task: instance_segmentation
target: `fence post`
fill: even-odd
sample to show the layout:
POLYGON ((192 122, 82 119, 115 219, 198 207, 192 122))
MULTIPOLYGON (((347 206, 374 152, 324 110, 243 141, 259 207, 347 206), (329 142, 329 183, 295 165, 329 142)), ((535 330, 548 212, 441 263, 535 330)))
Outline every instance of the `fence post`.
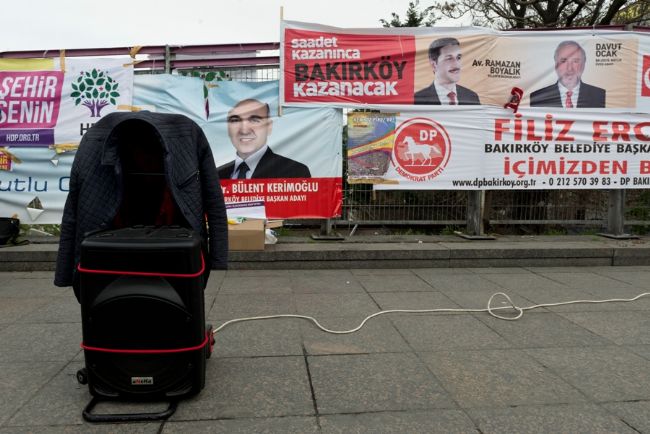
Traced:
POLYGON ((168 44, 165 47, 165 53, 164 57, 165 63, 165 73, 170 74, 171 72, 171 50, 168 44))
POLYGON ((610 238, 619 239, 635 239, 639 237, 624 233, 625 205, 625 189, 614 189, 609 190, 608 205, 607 233, 600 233, 599 235, 610 238))
POLYGON ((466 232, 456 232, 456 234, 466 239, 479 240, 491 240, 496 238, 484 234, 484 223, 483 225, 485 209, 485 192, 478 190, 471 190, 467 192, 468 196, 466 224, 466 232))

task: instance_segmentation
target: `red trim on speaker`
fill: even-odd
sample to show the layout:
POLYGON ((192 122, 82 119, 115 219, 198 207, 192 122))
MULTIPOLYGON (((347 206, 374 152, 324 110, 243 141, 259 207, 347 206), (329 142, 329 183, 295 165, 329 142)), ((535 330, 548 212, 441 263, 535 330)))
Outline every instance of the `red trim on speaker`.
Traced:
POLYGON ((202 343, 196 346, 184 348, 168 349, 113 349, 89 346, 84 344, 83 341, 80 345, 82 349, 92 351, 123 354, 163 354, 187 352, 203 349, 210 341, 210 337, 206 332, 206 337, 202 343))
POLYGON ((136 276, 146 276, 165 277, 188 278, 194 278, 199 276, 203 274, 205 270, 205 263, 204 258, 202 253, 201 256, 201 267, 199 271, 195 273, 189 274, 168 273, 152 272, 121 271, 115 270, 103 270, 89 269, 82 267, 81 263, 78 264, 77 268, 79 272, 93 274, 123 275, 136 276))

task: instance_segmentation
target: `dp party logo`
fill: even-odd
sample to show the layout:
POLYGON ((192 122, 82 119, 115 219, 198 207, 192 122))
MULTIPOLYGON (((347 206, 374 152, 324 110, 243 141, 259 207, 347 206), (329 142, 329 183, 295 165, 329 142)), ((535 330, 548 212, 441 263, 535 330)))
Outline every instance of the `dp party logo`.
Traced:
POLYGON ((424 181, 433 179, 443 171, 449 159, 451 152, 451 144, 446 130, 439 123, 427 118, 412 118, 402 123, 397 129, 393 148, 392 161, 395 168, 400 175, 412 181, 424 181))

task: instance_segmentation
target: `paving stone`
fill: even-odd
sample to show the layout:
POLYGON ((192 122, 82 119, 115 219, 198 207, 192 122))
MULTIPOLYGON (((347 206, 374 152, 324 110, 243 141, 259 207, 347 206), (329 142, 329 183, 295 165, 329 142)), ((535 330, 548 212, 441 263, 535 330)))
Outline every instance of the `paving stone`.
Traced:
POLYGON ((3 426, 5 422, 29 400, 40 388, 51 380, 63 367, 63 363, 51 362, 0 362, 0 426, 3 426))
POLYGON ((285 276, 283 277, 291 276, 294 272, 293 270, 285 269, 260 269, 258 270, 228 270, 226 273, 226 277, 280 277, 285 276))
POLYGON ((646 266, 640 269, 637 267, 609 267, 595 272, 595 273, 620 281, 625 282, 636 288, 639 288, 643 290, 650 290, 650 271, 646 266))
MULTIPOLYGON (((215 345, 213 351, 213 357, 249 357, 295 355, 299 356, 303 355, 299 319, 274 319, 236 323, 227 326, 215 335, 215 345)), ((223 323, 221 321, 214 324, 215 329, 223 323)))
POLYGON ((647 359, 650 360, 650 345, 636 345, 632 346, 625 346, 626 349, 647 359))
POLYGON ((580 403, 586 400, 579 391, 545 368, 521 350, 461 350, 457 351, 439 351, 419 354, 461 408, 494 407, 566 403, 580 403))
MULTIPOLYGON (((491 289, 485 289, 481 290, 473 290, 459 291, 447 290, 443 292, 447 297, 457 304, 459 308, 472 309, 486 309, 490 299, 495 293, 495 291, 491 289)), ((524 307, 534 304, 532 301, 516 293, 511 292, 509 293, 506 292, 516 306, 524 307)), ((501 297, 495 297, 492 302, 492 307, 509 307, 507 300, 501 297)), ((507 312, 501 311, 505 315, 507 312)), ((489 315, 487 312, 485 315, 489 315)))
POLYGON ((479 275, 486 274, 529 274, 532 272, 526 268, 520 267, 487 267, 483 268, 473 268, 467 269, 474 273, 479 275))
POLYGON ((50 381, 35 394, 5 425, 12 426, 37 426, 60 425, 78 425, 83 424, 82 411, 91 399, 87 386, 79 384, 76 378, 76 372, 85 365, 78 362, 72 362, 63 369, 50 381))
POLYGON ((611 346, 609 347, 532 349, 525 351, 557 375, 581 391, 591 399, 597 402, 605 402, 631 400, 645 400, 650 399, 650 361, 620 347, 611 346))
POLYGON ((308 358, 312 381, 319 414, 354 413, 358 412, 410 410, 441 408, 454 408, 455 406, 447 394, 422 363, 412 354, 407 353, 395 354, 385 354, 357 355, 314 356, 308 358))
MULTIPOLYGON (((301 324, 304 346, 308 354, 316 355, 335 354, 353 354, 395 352, 410 352, 410 348, 386 316, 379 316, 368 321, 360 331, 349 334, 332 334, 324 332, 310 322, 302 322, 301 324)), ((357 327, 361 321, 357 318, 333 317, 325 317, 318 320, 321 325, 332 330, 349 330, 357 327)))
POLYGON ((632 286, 625 282, 605 276, 592 273, 579 272, 577 271, 569 273, 555 273, 547 271, 537 273, 541 276, 544 276, 556 281, 570 288, 577 289, 582 289, 587 291, 596 290, 608 290, 614 288, 629 288, 632 286))
POLYGON ((431 273, 423 274, 417 273, 436 290, 446 293, 450 291, 481 290, 485 289, 497 292, 504 289, 492 281, 492 275, 479 275, 465 271, 462 273, 431 273))
POLYGON ((441 410, 389 412, 366 413, 324 416, 320 417, 322 433, 327 434, 339 433, 344 434, 358 434, 393 433, 397 434, 408 433, 433 433, 447 434, 478 433, 473 423, 465 413, 459 410, 441 410))
POLYGON ((173 433, 186 434, 194 433, 201 434, 205 433, 214 434, 220 433, 227 434, 240 434, 255 433, 259 434, 284 433, 306 434, 313 433, 319 433, 319 431, 316 417, 279 417, 275 418, 241 418, 230 420, 196 421, 180 422, 167 422, 162 430, 162 434, 175 434, 173 433))
POLYGON ((46 305, 40 306, 26 315, 20 318, 19 323, 81 323, 81 308, 80 304, 72 294, 65 296, 52 297, 46 305))
POLYGON ((605 339, 591 329, 588 330, 554 313, 534 312, 526 312, 519 321, 506 321, 489 316, 480 316, 480 320, 510 343, 516 348, 531 348, 550 347, 611 345, 611 341, 605 339))
POLYGON ((224 280, 221 285, 220 294, 254 294, 258 293, 265 294, 289 294, 292 292, 291 283, 292 279, 288 276, 266 276, 264 277, 229 277, 224 280))
POLYGON ((410 310, 428 309, 449 308, 459 308, 460 306, 453 302, 449 297, 442 293, 437 291, 430 291, 426 292, 384 292, 372 293, 372 297, 382 310, 393 310, 397 309, 410 310))
POLYGON ((155 423, 129 423, 131 424, 122 423, 118 425, 114 424, 105 424, 101 425, 85 423, 82 425, 41 426, 14 427, 4 428, 0 428, 0 434, 113 434, 117 433, 122 434, 155 434, 159 432, 163 422, 155 423))
POLYGON ((7 283, 0 286, 0 297, 29 297, 56 296, 61 296, 74 293, 73 292, 71 287, 57 287, 53 285, 53 278, 28 278, 12 277, 7 282, 7 283))
POLYGON ((521 290, 534 291, 542 290, 546 291, 554 289, 560 290, 562 291, 567 289, 567 287, 559 282, 542 275, 531 273, 522 273, 520 274, 497 274, 483 275, 485 278, 499 286, 501 292, 512 291, 516 293, 521 293, 521 290))
POLYGON ((369 269, 354 269, 354 268, 349 271, 356 276, 378 276, 382 275, 387 276, 408 276, 414 274, 414 270, 401 268, 391 268, 369 269))
POLYGON ((215 358, 208 361, 206 373, 206 387, 200 394, 183 402, 170 420, 177 421, 249 417, 294 416, 305 416, 314 415, 314 411, 304 357, 260 357, 258 358, 215 358))
POLYGON ((78 352, 82 337, 80 325, 67 323, 59 324, 39 324, 33 323, 23 324, 15 323, 0 331, 0 363, 8 362, 63 361, 70 361, 78 352))
POLYGON ((626 424, 640 433, 650 433, 650 400, 644 400, 646 401, 632 402, 606 403, 601 405, 624 421, 626 424))
POLYGON ((42 306, 47 305, 50 301, 50 297, 4 297, 0 296, 2 301, 0 304, 0 324, 9 324, 14 322, 42 306))
POLYGON ((604 409, 595 405, 546 405, 542 406, 526 406, 511 408, 468 409, 469 414, 475 420, 483 434, 511 434, 527 433, 531 434, 564 433, 584 434, 603 433, 626 433, 633 434, 637 432, 604 409))
POLYGON ((303 315, 311 316, 317 319, 328 316, 353 316, 358 315, 360 320, 380 310, 378 306, 368 294, 362 293, 354 293, 326 294, 322 293, 320 294, 295 294, 294 299, 297 313, 303 315))
POLYGON ((360 282, 369 293, 384 292, 393 292, 426 291, 432 291, 435 289, 420 277, 415 275, 394 275, 399 277, 397 278, 390 278, 386 275, 373 275, 369 276, 357 276, 360 282))
POLYGON ((322 276, 316 277, 301 275, 291 279, 290 287, 295 294, 312 293, 365 293, 364 287, 358 282, 356 277, 345 274, 342 276, 322 276))
POLYGON ((397 329, 415 351, 432 351, 453 349, 470 348, 474 349, 481 348, 509 348, 513 346, 477 319, 470 315, 452 314, 404 314, 390 318, 397 329))
POLYGON ((293 296, 286 294, 223 294, 219 293, 216 298, 210 310, 206 315, 208 319, 212 320, 221 319, 232 319, 246 317, 296 313, 293 296))
POLYGON ((565 313, 558 314, 576 324, 619 345, 650 345, 650 313, 641 311, 628 311, 623 314, 620 312, 587 312, 565 313))

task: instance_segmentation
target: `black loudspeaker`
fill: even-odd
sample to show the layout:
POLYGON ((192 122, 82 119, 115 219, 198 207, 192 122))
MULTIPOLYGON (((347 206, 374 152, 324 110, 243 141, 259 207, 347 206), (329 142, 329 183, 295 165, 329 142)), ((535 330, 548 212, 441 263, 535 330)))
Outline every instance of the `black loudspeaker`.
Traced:
MULTIPOLYGON (((204 387, 206 360, 211 353, 213 342, 212 330, 206 327, 203 296, 205 264, 199 237, 189 229, 178 227, 135 226, 128 228, 100 232, 87 236, 82 243, 80 262, 78 266, 85 364, 85 369, 79 372, 80 382, 87 382, 90 392, 96 399, 145 400, 168 400, 174 403, 179 399, 196 394, 204 387)), ((84 417, 90 421, 147 420, 168 417, 171 413, 157 417, 107 418, 91 414, 94 398, 84 412, 84 417)))

